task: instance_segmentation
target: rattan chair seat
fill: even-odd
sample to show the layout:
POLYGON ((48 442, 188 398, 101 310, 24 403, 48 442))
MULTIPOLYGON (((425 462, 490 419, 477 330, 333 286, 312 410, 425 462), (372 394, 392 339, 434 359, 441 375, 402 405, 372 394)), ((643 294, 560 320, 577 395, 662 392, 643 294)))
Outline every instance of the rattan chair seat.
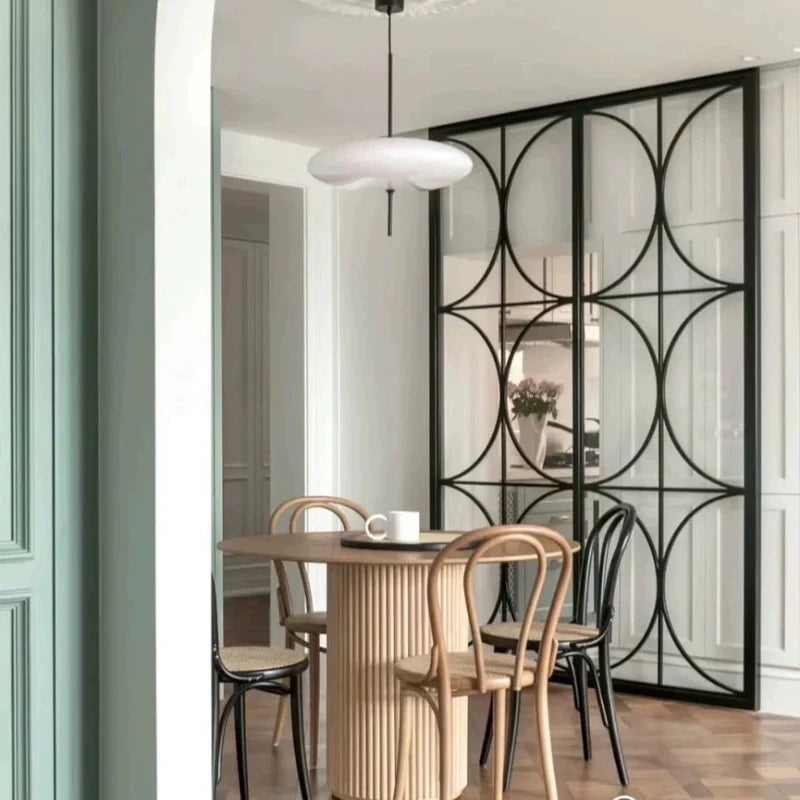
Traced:
POLYGON ((237 646, 235 647, 223 647, 220 651, 220 658, 225 668, 232 673, 258 673, 285 669, 293 666, 304 667, 308 659, 302 650, 294 649, 277 648, 262 646, 237 646))

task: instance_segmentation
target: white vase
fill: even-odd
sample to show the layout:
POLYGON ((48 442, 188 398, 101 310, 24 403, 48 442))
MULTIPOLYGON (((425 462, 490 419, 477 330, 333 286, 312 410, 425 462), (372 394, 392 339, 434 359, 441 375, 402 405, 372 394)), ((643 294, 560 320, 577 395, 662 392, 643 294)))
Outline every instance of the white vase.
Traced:
POLYGON ((546 454, 546 437, 547 415, 518 416, 520 435, 520 444, 523 451, 531 463, 539 469, 543 467, 546 454))

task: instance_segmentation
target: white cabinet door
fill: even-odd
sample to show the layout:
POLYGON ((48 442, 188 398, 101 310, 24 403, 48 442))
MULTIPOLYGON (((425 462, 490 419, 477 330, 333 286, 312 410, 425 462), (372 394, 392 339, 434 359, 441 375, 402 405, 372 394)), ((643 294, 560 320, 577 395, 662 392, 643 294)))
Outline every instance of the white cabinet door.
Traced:
POLYGON ((763 496, 761 515, 761 579, 763 588, 761 603, 761 651, 762 663, 773 666, 800 667, 800 642, 798 635, 800 622, 800 497, 787 495, 779 496, 763 496))
POLYGON ((761 346, 763 383, 761 396, 762 442, 761 452, 762 490, 765 494, 800 493, 800 317, 800 282, 798 278, 800 247, 797 215, 762 219, 761 238, 762 259, 761 270, 761 300, 764 311, 761 318, 761 346))
POLYGON ((797 213, 800 208, 798 185, 800 178, 798 151, 800 113, 799 98, 800 68, 793 66, 776 70, 763 71, 761 75, 760 99, 761 103, 760 152, 761 210, 762 216, 770 216, 797 213))

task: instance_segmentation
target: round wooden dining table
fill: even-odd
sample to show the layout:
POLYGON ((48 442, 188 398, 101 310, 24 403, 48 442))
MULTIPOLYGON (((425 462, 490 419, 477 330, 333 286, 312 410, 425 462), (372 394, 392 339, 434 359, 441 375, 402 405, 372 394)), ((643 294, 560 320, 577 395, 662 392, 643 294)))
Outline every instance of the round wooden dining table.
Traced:
MULTIPOLYGON (((401 658, 430 652, 431 638, 426 593, 429 568, 438 550, 398 550, 385 547, 366 549, 342 545, 343 532, 284 534, 230 538, 218 545, 225 554, 254 556, 286 562, 327 564, 327 780, 330 793, 341 800, 390 800, 393 791, 399 699, 399 689, 393 676, 393 663, 401 658)), ((427 704, 417 702, 412 727, 412 752, 406 800, 434 800, 438 795, 438 737, 435 719, 427 704)), ((443 569, 440 598, 449 650, 467 650, 470 638, 464 598, 463 577, 470 550, 454 552, 443 569)), ((467 784, 467 697, 453 700, 452 796, 459 796, 467 784)), ((482 563, 524 561, 536 557, 530 548, 511 542, 490 552, 482 563)), ((444 537, 442 532, 421 533, 422 542, 444 537)), ((550 541, 545 543, 546 551, 556 556, 559 552, 550 541)), ((576 542, 570 543, 574 552, 581 546, 576 542)))

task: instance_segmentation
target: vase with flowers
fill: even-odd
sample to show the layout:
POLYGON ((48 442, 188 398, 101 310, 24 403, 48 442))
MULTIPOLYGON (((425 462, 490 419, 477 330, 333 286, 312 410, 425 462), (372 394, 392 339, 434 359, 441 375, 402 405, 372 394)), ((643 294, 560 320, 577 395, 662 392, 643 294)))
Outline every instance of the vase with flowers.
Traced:
POLYGON ((557 402, 563 390, 563 385, 546 380, 537 381, 527 376, 518 384, 508 383, 507 392, 511 405, 513 419, 518 421, 520 434, 520 445, 527 459, 537 468, 542 468, 546 454, 546 429, 548 417, 557 418, 557 402))

